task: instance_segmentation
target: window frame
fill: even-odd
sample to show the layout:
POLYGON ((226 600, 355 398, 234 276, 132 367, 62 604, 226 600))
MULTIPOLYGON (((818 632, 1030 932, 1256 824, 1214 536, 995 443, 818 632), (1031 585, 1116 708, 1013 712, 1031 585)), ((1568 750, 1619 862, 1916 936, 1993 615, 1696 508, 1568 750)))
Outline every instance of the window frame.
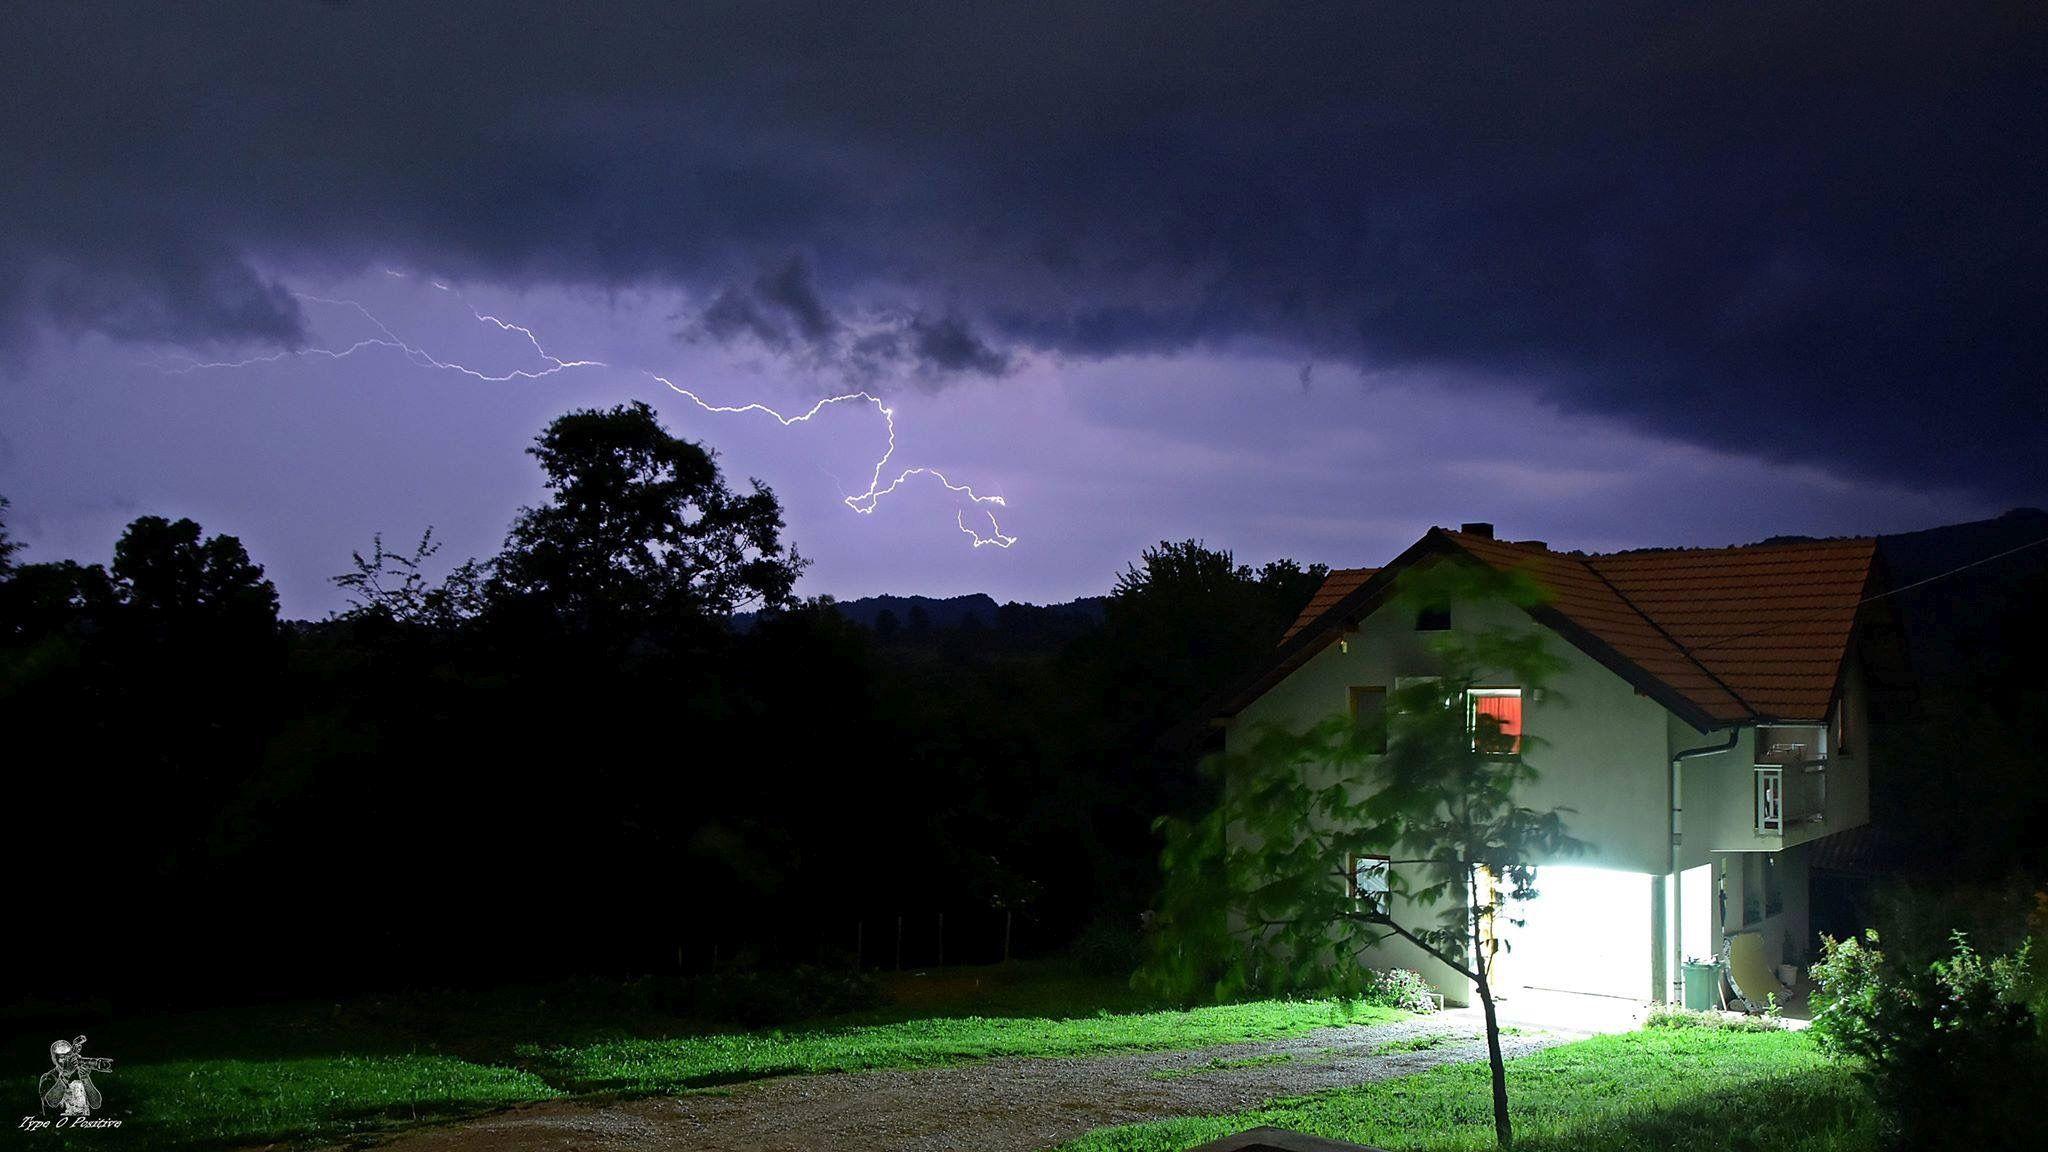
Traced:
POLYGON ((1514 745, 1502 752, 1483 752, 1488 755, 1510 756, 1520 754, 1527 732, 1527 713, 1528 693, 1519 685, 1469 687, 1465 690, 1466 724, 1471 751, 1482 752, 1478 745, 1477 700, 1481 697, 1512 697, 1517 700, 1517 732, 1513 734, 1514 745))
POLYGON ((1372 903, 1376 912, 1382 915, 1387 914, 1390 895, 1390 857, 1381 854, 1365 853, 1350 853, 1346 857, 1345 880, 1347 898, 1359 904, 1372 903), (1376 890, 1360 885, 1362 876, 1371 873, 1379 876, 1379 884, 1376 890), (1363 868, 1369 863, 1377 866, 1369 869, 1363 868))

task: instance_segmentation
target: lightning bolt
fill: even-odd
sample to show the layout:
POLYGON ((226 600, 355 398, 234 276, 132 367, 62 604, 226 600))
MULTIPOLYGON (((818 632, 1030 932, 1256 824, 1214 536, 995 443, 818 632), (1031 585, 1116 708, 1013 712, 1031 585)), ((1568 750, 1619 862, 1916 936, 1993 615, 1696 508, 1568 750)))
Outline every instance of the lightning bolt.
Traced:
MULTIPOLYGON (((455 295, 477 321, 497 327, 500 331, 520 333, 548 366, 540 369, 517 369, 501 374, 490 374, 456 362, 440 360, 421 348, 404 340, 359 302, 293 291, 289 294, 299 301, 352 309, 382 333, 381 338, 365 338, 340 349, 326 348, 291 349, 233 361, 200 361, 190 357, 175 357, 184 363, 168 367, 160 362, 154 366, 170 374, 182 375, 203 369, 233 369, 280 361, 290 357, 317 356, 343 360, 367 348, 384 348, 398 351, 417 366, 461 373, 482 382, 541 379, 571 368, 605 367, 605 362, 593 360, 564 360, 548 353, 531 330, 476 311, 457 291, 439 282, 430 282, 435 289, 455 295)), ((385 274, 403 278, 404 274, 387 269, 385 274)))
POLYGON ((992 545, 1007 549, 1016 543, 1016 536, 1004 534, 989 506, 1007 507, 1006 499, 999 495, 982 495, 970 485, 955 482, 934 467, 919 466, 903 469, 884 485, 882 478, 897 449, 894 411, 877 396, 863 390, 825 397, 800 414, 791 417, 758 402, 735 405, 712 404, 693 391, 651 371, 647 376, 686 398, 705 411, 718 414, 763 413, 786 427, 808 422, 829 407, 858 401, 872 406, 883 418, 887 433, 887 447, 872 469, 869 486, 863 492, 842 496, 843 503, 858 514, 871 515, 881 498, 892 493, 912 476, 930 475, 949 491, 964 495, 981 509, 991 522, 991 535, 984 537, 964 523, 964 512, 956 512, 956 524, 973 539, 974 548, 992 545))
MULTIPOLYGON (((443 360, 401 337, 360 302, 293 291, 289 295, 304 302, 354 311, 381 333, 344 346, 291 349, 229 361, 205 361, 179 354, 148 365, 166 374, 185 375, 196 371, 236 369, 279 362, 292 358, 323 357, 340 361, 370 348, 395 350, 416 366, 459 373, 485 383, 542 379, 570 369, 608 367, 603 361, 585 359, 565 360, 549 352, 531 328, 476 310, 461 292, 438 280, 428 280, 430 287, 455 297, 477 322, 523 338, 546 367, 493 374, 453 361, 443 360)), ((966 524, 964 509, 956 510, 956 524, 976 549, 992 545, 1008 550, 1018 537, 1004 533, 991 508, 1008 506, 1001 495, 984 495, 928 465, 903 468, 884 484, 883 477, 897 451, 894 412, 881 398, 863 390, 825 397, 797 416, 788 416, 763 404, 717 405, 651 371, 646 375, 710 413, 725 414, 764 413, 785 427, 808 422, 832 406, 857 402, 871 406, 882 416, 887 434, 886 448, 872 469, 869 484, 863 492, 842 496, 844 504, 858 514, 872 515, 879 501, 916 476, 929 475, 948 491, 963 496, 987 517, 991 528, 987 536, 966 524)), ((404 271, 385 268, 387 278, 411 279, 404 271)))

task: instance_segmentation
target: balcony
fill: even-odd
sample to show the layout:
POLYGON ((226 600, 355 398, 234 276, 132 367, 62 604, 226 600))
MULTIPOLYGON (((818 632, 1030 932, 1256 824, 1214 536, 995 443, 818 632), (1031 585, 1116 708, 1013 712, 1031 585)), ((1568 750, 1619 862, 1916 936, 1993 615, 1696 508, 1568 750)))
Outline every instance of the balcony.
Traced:
POLYGON ((1808 825, 1818 825, 1823 821, 1825 808, 1825 762, 1796 762, 1782 765, 1757 765, 1754 770, 1755 830, 1759 835, 1782 836, 1793 829, 1808 825))

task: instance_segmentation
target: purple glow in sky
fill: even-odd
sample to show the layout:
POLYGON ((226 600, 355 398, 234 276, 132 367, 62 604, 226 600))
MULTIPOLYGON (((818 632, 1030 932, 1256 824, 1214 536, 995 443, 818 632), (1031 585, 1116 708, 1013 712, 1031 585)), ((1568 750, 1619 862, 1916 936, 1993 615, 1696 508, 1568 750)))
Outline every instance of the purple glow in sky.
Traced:
POLYGON ((791 415, 849 387, 840 370, 768 348, 676 340, 677 318, 702 308, 679 292, 507 291, 481 283, 442 293, 425 277, 374 273, 335 283, 290 283, 307 296, 360 302, 390 333, 348 305, 309 304, 310 348, 357 349, 343 358, 253 348, 211 360, 266 357, 238 367, 195 368, 173 347, 147 352, 92 336, 38 350, 36 377, 0 391, 0 480, 30 559, 106 557, 123 524, 144 512, 187 516, 242 537, 277 582, 288 614, 313 618, 344 603, 328 581, 376 531, 399 543, 433 525, 448 561, 494 551, 515 508, 542 499, 537 470, 521 450, 548 419, 572 407, 647 400, 674 432, 715 445, 730 475, 762 477, 784 501, 790 536, 814 563, 799 590, 849 597, 885 592, 1049 601, 1100 593, 1139 549, 1162 538, 1203 537, 1252 561, 1285 556, 1343 566, 1381 562, 1431 524, 1490 517, 1507 534, 1592 550, 1653 544, 1725 544, 1780 532, 1857 533, 1901 530, 2000 510, 1963 492, 1884 485, 1658 439, 1595 416, 1566 414, 1499 382, 1437 374, 1363 374, 1242 349, 1095 358, 1029 355, 1005 379, 932 389, 907 371, 863 381, 896 412, 898 468, 930 466, 1007 502, 998 512, 1014 548, 976 548, 957 526, 973 502, 915 477, 859 515, 845 501, 866 489, 887 437, 878 412, 856 402, 788 427, 760 413, 711 414, 649 376, 655 372, 719 405, 765 404, 791 415), (472 309, 531 331, 555 362, 522 333, 478 322, 472 309))
POLYGON ((520 449, 554 415, 638 398, 779 494, 813 594, 962 593, 1045 601, 1098 592, 1148 543, 1197 536, 1251 559, 1376 563, 1432 525, 1479 518, 1568 549, 1739 542, 1780 533, 1881 533, 2048 502, 2048 324, 2048 118, 2048 9, 2038 4, 1511 5, 952 2, 851 8, 824 0, 334 3, 215 0, 202 6, 86 1, 0 6, 0 43, 26 65, 0 71, 0 492, 29 557, 104 560, 122 524, 139 513, 186 515, 243 538, 302 617, 339 606, 329 579, 379 530, 395 544, 433 524, 449 559, 494 553, 516 508, 539 498, 538 473, 520 449), (887 399, 899 448, 876 483, 888 431, 871 404, 842 402, 790 426, 758 412, 710 413, 661 378, 720 408, 763 404, 789 417, 850 391, 887 399))

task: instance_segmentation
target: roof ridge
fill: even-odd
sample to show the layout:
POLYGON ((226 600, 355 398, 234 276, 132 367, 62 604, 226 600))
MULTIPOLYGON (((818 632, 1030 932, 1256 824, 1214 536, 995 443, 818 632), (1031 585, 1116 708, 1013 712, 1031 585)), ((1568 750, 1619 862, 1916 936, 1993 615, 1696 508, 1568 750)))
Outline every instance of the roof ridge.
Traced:
POLYGON ((1754 718, 1763 715, 1756 707, 1704 663, 1694 652, 1647 612, 1591 562, 1594 557, 1584 557, 1578 562, 1671 645, 1688 661, 1724 691, 1754 718))
POLYGON ((1822 546, 1875 545, 1878 538, 1874 536, 1842 536, 1783 540, 1775 539, 1746 544, 1712 546, 1706 545, 1693 546, 1681 545, 1628 548, 1610 552, 1588 552, 1558 553, 1565 555, 1575 555, 1588 560, 1643 556, 1654 554, 1738 553, 1822 546))

